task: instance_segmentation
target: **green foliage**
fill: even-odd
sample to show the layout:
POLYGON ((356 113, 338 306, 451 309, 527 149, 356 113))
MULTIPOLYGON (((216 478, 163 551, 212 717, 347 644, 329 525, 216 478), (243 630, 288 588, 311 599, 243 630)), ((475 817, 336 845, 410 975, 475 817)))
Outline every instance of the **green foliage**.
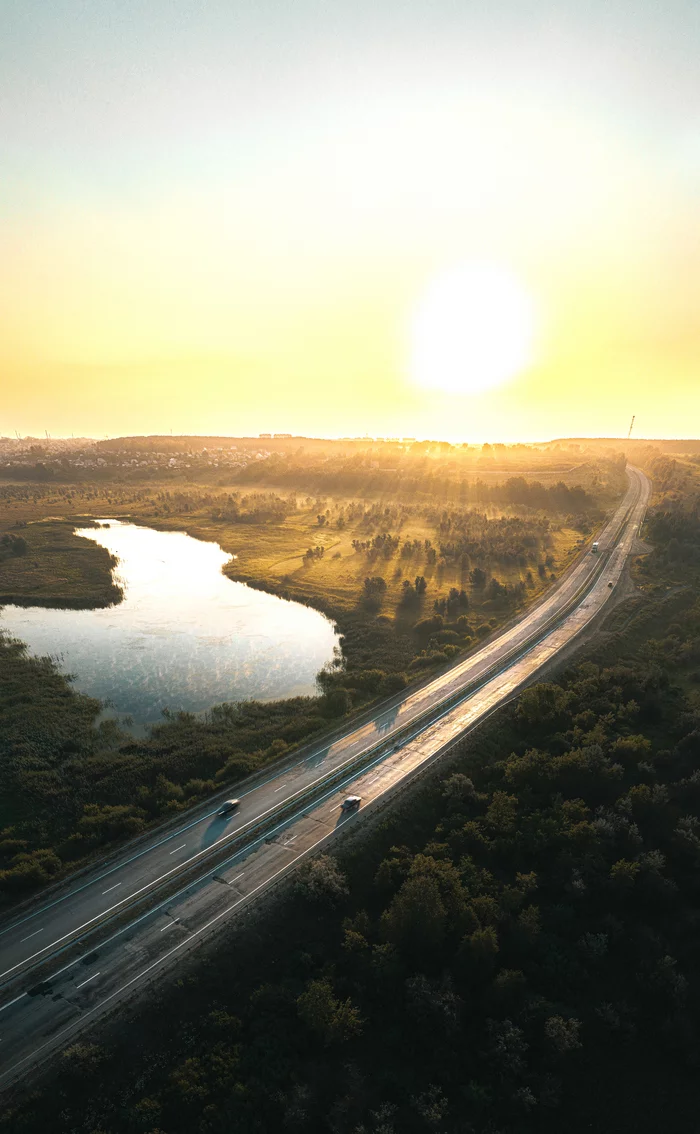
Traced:
MULTIPOLYGON (((202 719, 186 713, 170 715, 143 740, 122 734, 111 720, 99 722, 101 703, 76 692, 51 661, 30 656, 20 642, 0 634, 0 820, 6 825, 0 829, 0 900, 11 901, 49 882, 102 847, 138 835, 151 821, 183 808, 194 795, 206 794, 218 784, 234 781, 284 754, 287 748, 326 726, 324 699, 301 698, 262 705, 256 702, 219 706, 202 719)), ((349 694, 343 689, 332 692, 332 713, 346 712, 349 694)), ((371 680, 380 687, 386 675, 380 670, 371 680)))
POLYGON ((312 980, 297 1000, 298 1013, 300 1018, 306 1026, 321 1037, 325 1044, 342 1043, 360 1034, 362 1030, 362 1022, 359 1012, 349 999, 340 1002, 334 995, 330 983, 326 980, 312 980))
MULTIPOLYGON (((485 729, 441 783, 426 783, 335 860, 321 857, 307 867, 286 899, 199 962, 196 983, 182 982, 139 1011, 123 1037, 110 1033, 109 1065, 100 1064, 100 1088, 88 1089, 79 1064, 0 1117, 1 1132, 107 1130, 114 1134, 153 1129, 180 1132, 299 1130, 347 1134, 433 1131, 476 1134, 578 1131, 690 1129, 694 1121, 696 1069, 700 1056, 697 908, 700 901, 700 796, 698 703, 690 680, 700 633, 700 611, 690 595, 676 626, 660 613, 658 635, 615 636, 604 657, 523 693, 515 709, 485 729)), ((112 763, 126 769, 133 814, 116 813, 126 797, 100 798, 98 812, 79 811, 88 828, 155 814, 225 767, 228 760, 264 762, 281 732, 289 744, 301 723, 277 706, 228 706, 214 713, 204 727, 184 716, 166 721, 147 743, 114 742, 101 771, 113 792, 112 763)), ((390 629, 379 620, 357 621, 350 627, 349 653, 362 661, 325 680, 324 696, 346 686, 357 697, 385 687, 390 629)), ((649 567, 649 578, 692 580, 692 557, 672 551, 649 567)), ((0 846, 10 857, 33 852, 24 829, 5 830, 0 846)), ((443 622, 409 638, 444 660, 434 640, 443 622)), ((318 725, 317 704, 298 704, 294 713, 318 725)), ((412 655, 402 654, 397 673, 407 670, 412 655)))
MULTIPOLYGON (((110 606, 121 601, 123 592, 113 578, 116 561, 108 551, 96 543, 75 534, 75 523, 59 520, 47 520, 24 527, 22 536, 10 531, 0 535, 0 604, 9 603, 25 606, 44 606, 74 608, 90 608, 110 606)), ((81 526, 91 526, 91 520, 80 520, 81 526)))
MULTIPOLYGON (((62 1078, 0 1122, 1 1131, 99 1127, 118 1134, 156 1127, 173 1133, 215 1129, 419 1132, 428 1129, 479 1134, 621 1129, 615 1074, 623 1076, 627 1126, 650 1133, 660 1128, 645 1105, 673 1074, 680 1088, 690 1093, 700 1052, 697 1006, 700 989, 696 912, 700 896, 700 789, 697 709, 682 688, 688 653, 674 646, 660 663, 659 639, 646 639, 635 657, 582 663, 561 679, 530 688, 438 784, 426 785, 337 860, 323 855, 305 867, 284 903, 235 937, 235 965, 228 941, 198 968, 197 986, 170 989, 160 1002, 160 1019, 146 1007, 127 1037, 113 1041, 110 1088, 86 1099, 83 1080, 62 1078)), ((137 810, 178 803, 178 778, 158 754, 207 738, 201 761, 215 767, 232 735, 239 758, 255 756, 247 728, 264 754, 273 747, 261 706, 217 710, 204 732, 186 719, 166 721, 145 748, 158 767, 137 810)), ((83 829, 133 819, 111 800, 84 814, 83 829)), ((356 693, 384 687, 383 667, 365 664, 354 676, 356 693)), ((676 641, 689 645, 700 633, 700 617, 688 612, 676 641)), ((30 853, 18 829, 0 842, 12 856, 30 853)), ((331 671, 323 695, 342 687, 331 671)), ((676 1096, 664 1090, 667 1109, 676 1096)))
POLYGON ((329 906, 337 905, 348 893, 347 881, 339 868, 335 859, 326 855, 320 855, 310 860, 301 870, 296 885, 297 892, 312 901, 318 903, 329 906))

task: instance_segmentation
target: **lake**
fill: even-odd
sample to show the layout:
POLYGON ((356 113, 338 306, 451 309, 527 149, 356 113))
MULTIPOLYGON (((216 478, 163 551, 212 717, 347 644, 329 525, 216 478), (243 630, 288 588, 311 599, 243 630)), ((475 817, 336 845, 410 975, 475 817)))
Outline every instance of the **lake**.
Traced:
POLYGON ((77 534, 104 546, 118 558, 117 579, 124 589, 124 601, 111 608, 80 611, 11 606, 0 607, 0 628, 23 640, 34 655, 53 657, 63 671, 74 675, 75 688, 109 703, 116 714, 130 716, 137 730, 162 718, 162 709, 200 712, 220 702, 247 699, 272 700, 316 693, 315 674, 333 658, 338 639, 334 626, 325 616, 311 608, 248 587, 223 576, 221 568, 231 557, 215 543, 199 541, 183 533, 158 531, 122 521, 103 520, 100 528, 77 529, 77 534))

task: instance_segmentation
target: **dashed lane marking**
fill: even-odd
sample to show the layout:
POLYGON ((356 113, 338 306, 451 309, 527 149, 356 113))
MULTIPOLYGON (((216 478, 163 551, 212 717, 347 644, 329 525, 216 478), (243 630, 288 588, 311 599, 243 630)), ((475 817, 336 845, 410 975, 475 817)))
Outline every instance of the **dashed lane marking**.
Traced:
POLYGON ((76 990, 81 988, 92 981, 96 979, 101 973, 99 972, 94 974, 90 977, 86 979, 86 980, 75 986, 76 990))

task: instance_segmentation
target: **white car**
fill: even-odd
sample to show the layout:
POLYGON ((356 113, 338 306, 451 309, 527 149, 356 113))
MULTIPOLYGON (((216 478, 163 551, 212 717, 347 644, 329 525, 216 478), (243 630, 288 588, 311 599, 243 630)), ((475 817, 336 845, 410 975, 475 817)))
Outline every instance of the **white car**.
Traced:
POLYGON ((361 796, 348 796, 342 803, 340 808, 344 811, 349 811, 357 809, 361 802, 361 796))

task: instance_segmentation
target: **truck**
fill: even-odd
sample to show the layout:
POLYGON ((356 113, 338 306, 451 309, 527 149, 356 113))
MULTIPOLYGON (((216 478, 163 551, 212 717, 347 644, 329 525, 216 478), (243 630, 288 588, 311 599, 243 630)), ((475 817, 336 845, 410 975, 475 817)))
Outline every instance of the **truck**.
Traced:
POLYGON ((592 545, 592 553, 596 554, 599 550, 599 545, 598 541, 594 541, 592 545))

